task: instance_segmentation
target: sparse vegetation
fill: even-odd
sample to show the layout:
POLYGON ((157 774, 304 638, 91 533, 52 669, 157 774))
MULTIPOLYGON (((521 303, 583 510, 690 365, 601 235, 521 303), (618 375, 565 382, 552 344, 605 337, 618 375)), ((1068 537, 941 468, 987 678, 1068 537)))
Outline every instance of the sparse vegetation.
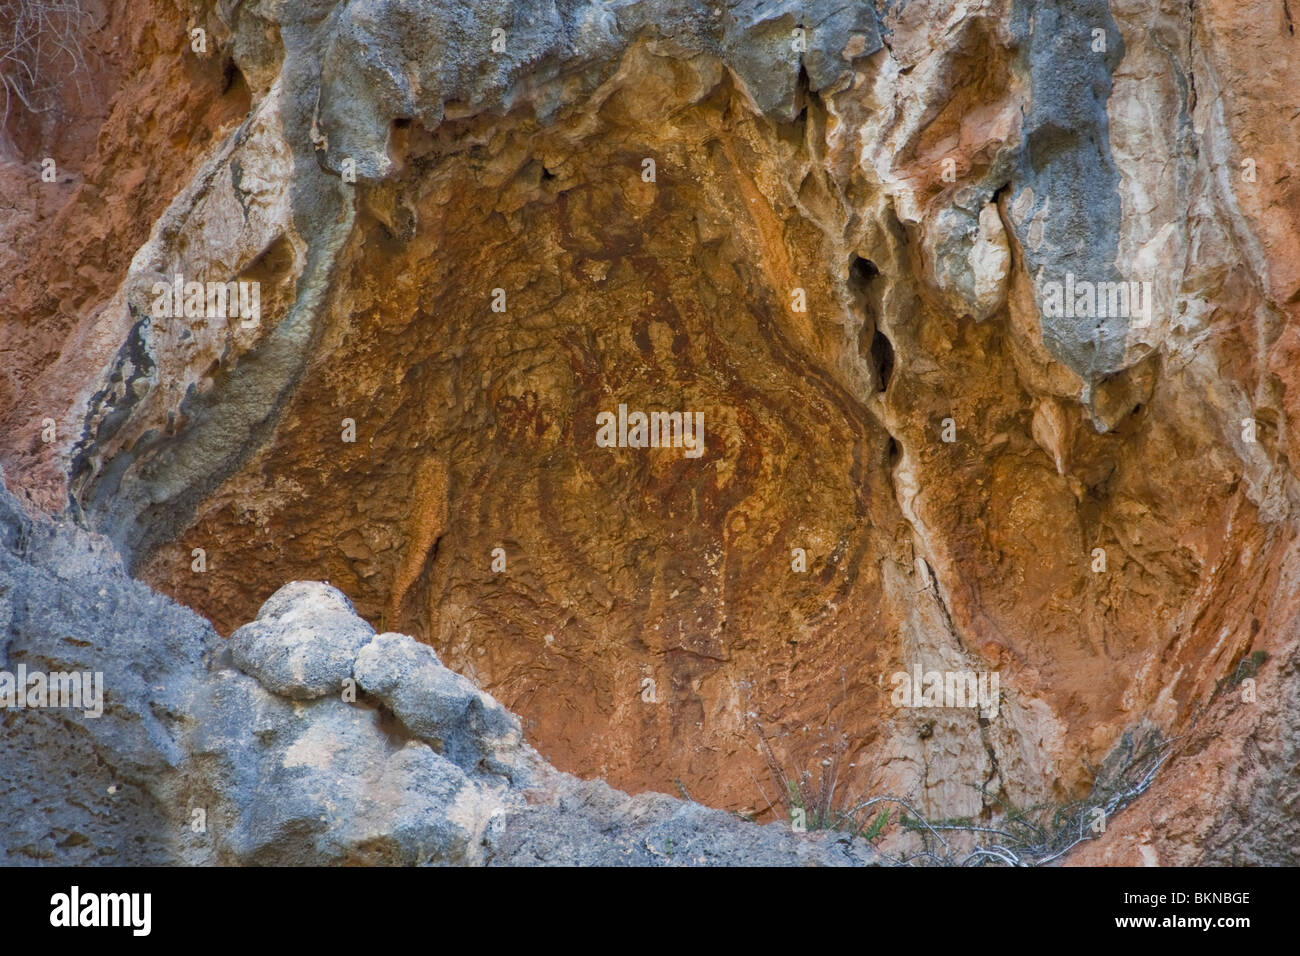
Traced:
POLYGON ((3 110, 0 114, 0 125, 6 122, 15 100, 31 113, 43 112, 50 107, 46 101, 57 83, 70 74, 76 75, 86 69, 79 43, 79 35, 87 16, 80 0, 0 0, 0 87, 4 94, 3 110))
POLYGON ((760 730, 761 743, 773 775, 783 786, 787 819, 800 810, 806 830, 830 829, 848 832, 873 843, 883 837, 892 822, 917 845, 897 855, 885 854, 885 859, 894 865, 976 866, 983 865, 1032 866, 1049 864, 1084 842, 1100 834, 1111 817, 1147 790, 1177 739, 1165 740, 1154 730, 1136 742, 1130 733, 1101 768, 1089 767, 1094 781, 1086 798, 1068 803, 1046 803, 1019 809, 1000 797, 998 811, 986 825, 965 817, 929 821, 908 799, 893 795, 882 795, 859 801, 836 801, 840 751, 822 763, 819 783, 812 787, 813 774, 807 771, 790 777, 784 772, 760 730), (898 808, 891 821, 890 808, 898 808))
POLYGON ((1245 656, 1239 661, 1230 678, 1231 684, 1236 685, 1249 678, 1256 676, 1260 667, 1267 659, 1268 654, 1260 649, 1245 656))

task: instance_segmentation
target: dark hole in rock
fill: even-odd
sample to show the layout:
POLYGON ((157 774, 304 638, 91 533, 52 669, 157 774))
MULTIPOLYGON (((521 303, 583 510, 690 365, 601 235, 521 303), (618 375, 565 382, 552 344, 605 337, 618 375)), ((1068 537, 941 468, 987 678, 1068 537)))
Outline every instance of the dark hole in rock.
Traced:
POLYGON ((880 393, 886 391, 889 382, 894 368, 894 350, 887 337, 877 329, 873 336, 870 352, 873 366, 877 373, 877 388, 880 393))
POLYGON ((850 282, 860 292, 865 292, 871 281, 880 274, 878 268, 871 260, 861 257, 855 257, 850 269, 850 282))

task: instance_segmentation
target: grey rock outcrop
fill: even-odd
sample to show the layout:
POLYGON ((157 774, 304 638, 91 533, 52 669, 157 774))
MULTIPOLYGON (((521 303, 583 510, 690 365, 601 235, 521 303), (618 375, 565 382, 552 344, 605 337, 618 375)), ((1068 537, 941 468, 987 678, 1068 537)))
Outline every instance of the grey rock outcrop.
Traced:
POLYGON ((447 754, 458 764, 469 766, 483 765, 492 771, 508 776, 517 769, 513 756, 518 753, 523 742, 522 728, 517 718, 471 682, 441 665, 434 650, 403 635, 386 632, 368 643, 356 656, 354 671, 360 687, 377 698, 411 734, 447 754))
POLYGON ((64 523, 29 517, 0 484, 0 671, 100 675, 102 715, 89 716, 86 707, 11 707, 0 713, 0 748, 6 773, 0 787, 0 864, 341 864, 567 865, 848 864, 872 862, 872 848, 841 834, 796 835, 780 824, 761 826, 663 794, 629 795, 558 773, 525 743, 518 719, 472 683, 442 666, 433 650, 402 634, 373 634, 341 592, 325 584, 294 581, 267 600, 257 618, 226 642, 203 619, 127 577, 119 555, 104 538, 64 523))
POLYGON ((281 588, 264 604, 256 619, 238 630, 231 636, 230 649, 235 664, 274 693, 294 699, 314 699, 336 691, 352 673, 352 664, 361 648, 373 637, 373 629, 358 617, 349 600, 339 591, 326 585, 306 582, 293 582, 281 588))

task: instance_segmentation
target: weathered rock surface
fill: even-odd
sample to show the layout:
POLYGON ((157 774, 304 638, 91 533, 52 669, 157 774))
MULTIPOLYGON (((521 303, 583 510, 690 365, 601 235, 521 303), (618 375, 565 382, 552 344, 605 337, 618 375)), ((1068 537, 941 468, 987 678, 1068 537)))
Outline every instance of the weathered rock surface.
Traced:
POLYGON ((113 547, 97 535, 27 517, 8 493, 0 491, 0 671, 103 673, 103 715, 64 708, 6 709, 0 720, 0 864, 315 864, 328 863, 514 865, 551 864, 736 865, 869 863, 875 858, 867 843, 840 835, 800 837, 781 824, 759 825, 657 793, 629 798, 600 782, 586 783, 551 769, 522 739, 517 719, 463 678, 442 667, 431 649, 397 633, 354 639, 367 628, 336 589, 320 583, 290 582, 269 599, 256 623, 228 645, 203 619, 128 578, 113 547), (305 674, 341 674, 329 691, 313 683, 309 700, 258 652, 290 648, 305 674), (243 665, 240 644, 252 651, 243 665))
MULTIPOLYGON (((270 688, 352 720, 320 691, 349 665, 413 739, 439 744, 459 773, 505 776, 521 728, 555 766, 632 790, 686 788, 704 803, 768 817, 784 813, 767 755, 790 776, 834 766, 847 793, 901 793, 932 816, 990 819, 1007 808, 1077 800, 1126 736, 1153 728, 1180 743, 1146 798, 1079 854, 1103 862, 1294 861, 1298 681, 1296 452, 1300 317, 1300 55, 1289 8, 1272 0, 944 0, 409 4, 376 0, 208 4, 105 5, 133 52, 92 57, 100 98, 63 107, 100 130, 98 139, 16 119, 5 126, 12 269, 1 269, 0 453, 10 486, 47 510, 69 506, 112 540, 137 575, 231 633, 288 581, 327 579, 350 596, 372 629, 410 633, 437 653, 358 627, 324 656, 314 635, 255 620, 230 650, 270 688), (260 282, 259 323, 151 317, 151 284, 174 277, 260 282), (999 673, 999 715, 895 708, 890 676, 916 668, 999 673), (596 415, 619 407, 703 412, 704 454, 596 446, 596 415), (1151 315, 1048 309, 1047 289, 1065 281, 1151 283, 1151 315), (33 187, 49 151, 72 179, 33 187), (1245 700, 1237 679, 1252 653, 1256 700, 1245 700), (189 51, 191 25, 208 30, 209 54, 189 51)), ((452 769, 410 765, 446 794, 452 769)), ((563 855, 539 834, 512 845, 563 855)), ((246 828, 241 859, 266 842, 246 828)))
POLYGON ((337 692, 345 679, 351 678, 357 655, 374 637, 373 629, 357 617, 350 601, 336 589, 320 590, 305 582, 286 584, 264 604, 256 619, 233 633, 230 639, 230 652, 236 665, 278 695, 298 699, 310 699, 337 692))

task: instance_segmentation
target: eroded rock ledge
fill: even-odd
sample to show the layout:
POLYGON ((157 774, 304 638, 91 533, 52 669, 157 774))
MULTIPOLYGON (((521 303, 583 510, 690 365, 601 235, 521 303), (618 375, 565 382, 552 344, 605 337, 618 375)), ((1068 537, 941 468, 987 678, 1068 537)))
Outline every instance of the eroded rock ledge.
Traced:
POLYGON ((0 493, 0 671, 103 672, 103 715, 63 709, 9 709, 0 716, 0 748, 6 769, 0 788, 0 864, 184 864, 735 865, 862 864, 874 861, 870 846, 838 833, 798 837, 781 825, 757 826, 724 812, 659 794, 632 796, 557 772, 525 742, 517 718, 464 678, 443 667, 432 649, 398 633, 374 634, 340 591, 322 583, 285 584, 228 643, 206 621, 127 577, 111 544, 96 535, 25 516, 8 493, 0 493))

